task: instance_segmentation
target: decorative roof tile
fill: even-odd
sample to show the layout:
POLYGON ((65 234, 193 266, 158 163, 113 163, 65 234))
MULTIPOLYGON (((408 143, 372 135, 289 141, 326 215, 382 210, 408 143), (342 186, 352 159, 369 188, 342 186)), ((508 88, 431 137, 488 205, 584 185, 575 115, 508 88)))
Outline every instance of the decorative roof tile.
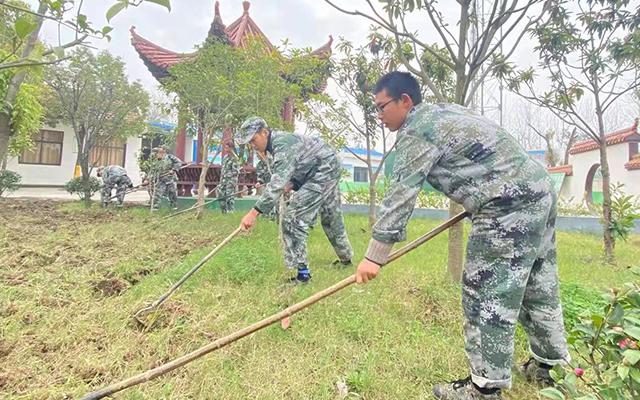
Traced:
POLYGON ((636 154, 629 162, 625 164, 625 168, 628 170, 640 170, 640 154, 636 154))
MULTIPOLYGON (((637 129, 638 121, 636 120, 633 126, 616 131, 613 132, 606 135, 605 136, 607 146, 613 145, 625 142, 633 136, 638 136, 637 129)), ((579 142, 572 146, 570 150, 570 154, 576 154, 594 150, 599 149, 599 145, 596 141, 591 139, 579 142)))
POLYGON ((573 172, 573 168, 572 165, 561 165, 563 166, 547 167, 547 171, 550 173, 564 173, 568 176, 572 176, 573 172))
MULTIPOLYGON (((273 45, 249 15, 250 1, 243 1, 243 15, 226 28, 221 18, 219 8, 219 2, 216 0, 214 19, 209 30, 208 39, 213 37, 224 42, 230 41, 231 45, 235 47, 245 47, 251 38, 262 41, 270 50, 276 49, 273 45)), ((184 60, 195 56, 195 53, 178 53, 164 48, 142 37, 135 32, 135 27, 131 27, 131 42, 150 72, 158 79, 168 76, 168 68, 184 60)), ((310 53, 324 60, 332 55, 331 48, 333 41, 333 37, 329 35, 329 41, 319 48, 310 53)), ((326 78, 318 87, 313 89, 321 91, 326 88, 326 78)))

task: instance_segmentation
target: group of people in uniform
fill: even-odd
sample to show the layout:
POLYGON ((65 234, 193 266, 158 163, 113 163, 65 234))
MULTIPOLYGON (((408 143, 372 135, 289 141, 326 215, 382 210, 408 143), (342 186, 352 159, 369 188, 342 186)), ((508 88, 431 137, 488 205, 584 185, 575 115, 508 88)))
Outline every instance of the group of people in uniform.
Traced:
MULTIPOLYGON (((395 71, 381 77, 375 88, 375 106, 380 120, 389 130, 397 132, 395 161, 390 186, 382 200, 366 253, 355 269, 357 283, 365 283, 376 277, 386 263, 394 244, 406 240, 406 229, 419 193, 426 182, 465 208, 471 220, 462 284, 465 347, 470 366, 469 377, 433 386, 434 397, 444 400, 501 399, 501 390, 510 387, 516 323, 520 322, 528 335, 531 357, 519 368, 527 379, 545 384, 553 383, 549 372, 554 365, 569 361, 559 294, 555 240, 556 196, 551 180, 545 168, 530 158, 513 137, 497 124, 457 104, 423 104, 419 83, 410 73, 395 71)), ((220 197, 235 192, 239 165, 234 145, 250 145, 260 156, 258 179, 264 189, 253 207, 241 220, 240 227, 247 231, 256 224, 258 216, 272 214, 285 194, 290 197, 280 219, 286 266, 295 272, 288 280, 293 284, 305 284, 313 278, 306 246, 309 230, 319 218, 325 234, 336 254, 336 266, 350 266, 354 255, 344 223, 339 186, 341 167, 335 150, 320 138, 273 130, 261 117, 251 117, 244 122, 232 141, 223 143, 228 155, 223 161, 222 176, 231 178, 221 185, 220 197)), ((114 178, 123 171, 109 167, 102 174, 118 184, 131 185, 127 179, 114 178)), ((180 163, 175 157, 158 152, 158 159, 166 160, 167 170, 176 171, 180 163)), ((233 195, 223 201, 223 213, 233 210, 233 195)), ((167 192, 174 174, 160 187, 167 192)))
MULTIPOLYGON (((176 156, 167 152, 167 148, 159 147, 151 150, 150 160, 142 172, 142 182, 140 186, 146 187, 150 197, 151 211, 158 211, 162 197, 166 198, 173 210, 177 209, 177 172, 182 168, 183 162, 176 156)), ((97 176, 102 179, 101 198, 102 207, 108 207, 112 199, 116 198, 116 207, 123 207, 124 197, 128 190, 134 189, 132 182, 124 168, 118 165, 110 165, 97 168, 97 176), (114 189, 116 190, 115 196, 111 196, 114 189)))

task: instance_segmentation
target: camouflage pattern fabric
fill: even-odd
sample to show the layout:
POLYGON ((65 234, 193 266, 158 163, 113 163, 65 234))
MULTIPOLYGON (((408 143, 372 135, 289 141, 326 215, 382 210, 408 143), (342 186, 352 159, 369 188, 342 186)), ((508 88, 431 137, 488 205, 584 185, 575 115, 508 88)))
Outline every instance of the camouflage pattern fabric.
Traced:
POLYGON ((339 258, 346 261, 351 259, 353 254, 346 232, 340 205, 340 194, 338 185, 341 167, 335 152, 332 148, 319 138, 281 132, 272 131, 270 137, 267 151, 273 156, 273 166, 271 170, 271 178, 259 200, 255 203, 255 209, 266 215, 275 208, 288 182, 293 182, 295 190, 283 215, 281 228, 285 245, 285 263, 288 268, 295 268, 308 265, 306 243, 309 228, 314 222, 319 214, 324 231, 339 258))
MULTIPOLYGON (((271 172, 273 161, 273 157, 267 153, 265 160, 260 158, 256 166, 257 182, 263 186, 267 184, 271 179, 271 172)), ((280 207, 280 203, 267 214, 262 214, 262 216, 278 223, 279 223, 280 207)), ((283 199, 280 200, 282 203, 283 199)))
POLYGON ((260 159, 257 164, 256 169, 257 178, 257 182, 263 185, 267 183, 271 180, 271 170, 272 158, 269 156, 267 156, 267 161, 260 159))
POLYGON ((112 189, 116 189, 116 197, 118 205, 123 205, 125 193, 128 188, 132 186, 132 182, 128 176, 126 170, 120 166, 116 165, 111 165, 103 168, 101 177, 103 182, 103 185, 101 189, 101 202, 104 208, 106 207, 110 201, 112 194, 112 189))
POLYGON ((238 156, 232 153, 228 153, 222 161, 221 176, 218 191, 219 205, 222 213, 229 213, 234 211, 235 195, 238 185, 238 179, 241 161, 238 156))
POLYGON ((462 300, 465 317, 465 347, 470 362, 473 381, 480 387, 510 388, 515 326, 519 319, 528 334, 532 354, 538 361, 553 365, 568 359, 558 287, 554 232, 555 228, 556 199, 551 180, 545 169, 529 157, 511 136, 495 123, 461 106, 445 104, 422 104, 413 109, 397 136, 397 156, 390 188, 382 201, 377 222, 373 229, 373 242, 394 243, 406 239, 406 226, 413 210, 416 198, 425 180, 454 201, 462 204, 472 215, 472 228, 469 238, 463 280, 462 300))
POLYGON ((182 161, 174 155, 167 153, 164 158, 160 160, 155 166, 153 173, 154 188, 153 192, 152 209, 158 209, 162 197, 166 197, 169 201, 171 207, 176 207, 177 203, 177 176, 176 172, 182 167, 182 161))

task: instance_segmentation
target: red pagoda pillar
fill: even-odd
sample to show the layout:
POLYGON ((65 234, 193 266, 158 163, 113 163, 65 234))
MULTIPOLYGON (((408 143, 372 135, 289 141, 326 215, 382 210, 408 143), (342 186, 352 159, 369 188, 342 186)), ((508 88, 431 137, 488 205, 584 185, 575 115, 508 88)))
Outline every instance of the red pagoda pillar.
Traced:
POLYGON ((185 151, 186 141, 186 124, 183 118, 179 117, 178 124, 178 133, 176 139, 176 155, 180 160, 184 161, 186 153, 185 151))

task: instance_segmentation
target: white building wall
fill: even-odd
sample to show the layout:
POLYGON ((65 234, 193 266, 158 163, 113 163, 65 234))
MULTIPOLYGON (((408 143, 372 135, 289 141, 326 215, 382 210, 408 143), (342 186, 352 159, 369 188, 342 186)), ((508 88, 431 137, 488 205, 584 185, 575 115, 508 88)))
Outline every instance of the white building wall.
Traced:
MULTIPOLYGON (((340 161, 343 168, 349 172, 350 177, 344 179, 347 181, 353 182, 353 175, 354 167, 358 167, 367 168, 367 164, 347 151, 341 151, 338 155, 340 161)), ((372 166, 374 170, 377 168, 381 159, 380 157, 372 157, 372 166)))
MULTIPOLYGON (((14 171, 20 174, 22 178, 22 185, 31 186, 62 186, 73 177, 77 156, 77 145, 74 132, 71 127, 63 125, 57 125, 55 128, 46 126, 42 128, 48 130, 63 131, 63 138, 61 164, 57 165, 25 164, 20 164, 18 156, 9 158, 7 164, 7 169, 14 171)), ((141 183, 140 172, 137 161, 137 154, 140 150, 141 146, 141 139, 137 137, 132 137, 127 140, 125 156, 125 169, 127 169, 128 174, 134 184, 141 183)), ((95 168, 93 174, 95 177, 95 168)))
MULTIPOLYGON (((569 161, 573 168, 573 175, 566 177, 560 193, 561 197, 567 199, 573 197, 575 202, 581 202, 584 198, 587 176, 591 167, 595 164, 600 164, 600 159, 599 150, 595 150, 571 155, 569 161)), ((623 183, 625 186, 624 190, 626 194, 640 195, 640 170, 627 170, 624 165, 629 161, 629 143, 622 143, 607 147, 607 151, 611 180, 612 183, 623 183)))

